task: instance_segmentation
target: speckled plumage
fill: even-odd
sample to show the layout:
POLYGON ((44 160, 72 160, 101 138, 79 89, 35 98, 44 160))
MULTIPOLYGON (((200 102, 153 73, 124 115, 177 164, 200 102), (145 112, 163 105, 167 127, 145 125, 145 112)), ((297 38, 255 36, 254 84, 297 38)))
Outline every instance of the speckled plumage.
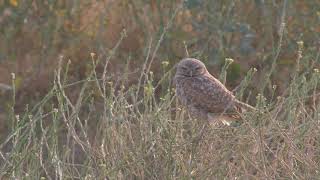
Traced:
POLYGON ((176 94, 179 99, 184 106, 186 106, 191 115, 196 118, 204 119, 209 120, 209 114, 228 114, 233 113, 233 114, 243 108, 248 109, 254 109, 253 107, 237 100, 233 94, 217 79, 210 74, 207 70, 204 64, 200 61, 196 59, 192 58, 186 58, 177 63, 177 70, 174 79, 176 86, 176 94))

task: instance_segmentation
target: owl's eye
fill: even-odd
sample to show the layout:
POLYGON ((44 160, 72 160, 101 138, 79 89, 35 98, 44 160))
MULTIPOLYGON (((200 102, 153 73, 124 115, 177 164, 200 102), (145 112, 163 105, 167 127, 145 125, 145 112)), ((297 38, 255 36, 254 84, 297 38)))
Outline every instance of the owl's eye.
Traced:
POLYGON ((196 67, 195 70, 198 71, 202 70, 202 68, 200 67, 196 67))

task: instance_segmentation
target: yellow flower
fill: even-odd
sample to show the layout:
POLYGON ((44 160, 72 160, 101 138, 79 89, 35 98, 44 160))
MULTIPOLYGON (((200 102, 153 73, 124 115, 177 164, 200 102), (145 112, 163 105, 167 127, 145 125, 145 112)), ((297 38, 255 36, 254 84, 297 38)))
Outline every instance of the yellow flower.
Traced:
POLYGON ((10 0, 9 2, 12 6, 17 7, 18 5, 18 0, 10 0))

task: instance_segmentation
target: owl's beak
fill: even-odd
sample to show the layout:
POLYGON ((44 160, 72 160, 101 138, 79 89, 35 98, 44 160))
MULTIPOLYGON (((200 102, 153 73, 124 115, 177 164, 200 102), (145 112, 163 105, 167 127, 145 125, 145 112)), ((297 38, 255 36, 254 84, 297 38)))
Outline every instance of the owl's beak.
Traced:
POLYGON ((193 71, 191 69, 190 73, 190 77, 193 77, 193 71))

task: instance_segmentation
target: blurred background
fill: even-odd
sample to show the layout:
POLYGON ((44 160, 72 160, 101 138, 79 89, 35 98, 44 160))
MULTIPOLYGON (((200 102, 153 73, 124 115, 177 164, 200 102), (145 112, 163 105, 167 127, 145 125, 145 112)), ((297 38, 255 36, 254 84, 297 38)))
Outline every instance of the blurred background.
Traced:
MULTIPOLYGON (((178 0, 165 1, 161 0, 94 0, 90 1, 68 0, 0 0, 0 121, 0 132, 6 132, 7 125, 6 116, 12 105, 12 81, 16 87, 15 107, 18 112, 24 110, 26 104, 33 104, 40 100, 48 91, 52 87, 54 74, 60 56, 64 57, 65 62, 70 61, 69 81, 74 82, 84 79, 91 68, 91 53, 103 60, 109 56, 119 39, 123 38, 117 50, 111 59, 108 72, 116 75, 128 68, 131 73, 128 81, 128 85, 136 83, 139 77, 142 65, 148 56, 155 56, 151 68, 155 75, 155 79, 159 79, 163 72, 160 66, 167 63, 170 68, 182 58, 188 56, 198 58, 205 62, 210 72, 214 75, 218 75, 221 68, 225 63, 225 58, 231 58, 235 61, 229 66, 226 85, 231 89, 235 88, 251 68, 258 69, 251 86, 253 94, 259 92, 260 82, 264 81, 266 72, 270 71, 273 62, 276 62, 275 72, 271 75, 272 83, 277 86, 278 95, 287 86, 291 71, 295 69, 298 53, 298 42, 303 43, 302 56, 300 64, 304 65, 304 61, 318 58, 320 29, 320 0, 291 0, 286 2, 282 0, 178 0), (11 73, 16 73, 14 82, 11 73)), ((267 87, 264 91, 268 97, 268 89, 273 87, 267 87)), ((96 70, 101 72, 103 65, 96 70)))

